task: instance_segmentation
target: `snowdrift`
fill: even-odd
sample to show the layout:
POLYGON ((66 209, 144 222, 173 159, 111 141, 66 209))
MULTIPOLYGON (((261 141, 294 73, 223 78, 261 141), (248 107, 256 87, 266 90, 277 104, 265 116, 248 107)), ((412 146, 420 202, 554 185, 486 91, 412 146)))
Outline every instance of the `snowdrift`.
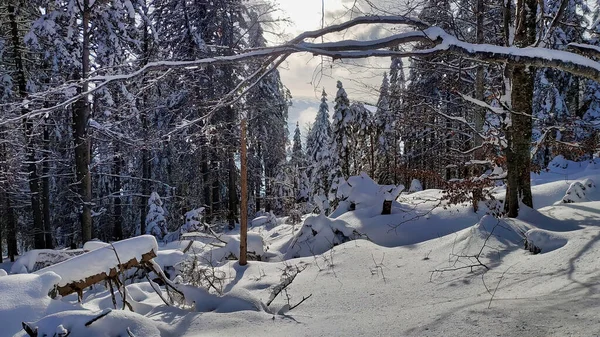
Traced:
MULTIPOLYGON (((130 336, 159 337, 161 336, 160 332, 156 327, 153 321, 141 315, 128 311, 107 309, 100 312, 92 312, 85 310, 64 311, 49 315, 37 321, 24 323, 24 327, 35 333, 35 336, 66 336, 107 337, 130 336)), ((24 337, 29 335, 24 331, 16 335, 24 337)))
POLYGON ((362 237, 355 229, 350 227, 345 221, 339 220, 333 220, 323 215, 310 216, 305 220, 303 225, 290 241, 284 254, 286 259, 311 256, 322 254, 339 244, 362 237))

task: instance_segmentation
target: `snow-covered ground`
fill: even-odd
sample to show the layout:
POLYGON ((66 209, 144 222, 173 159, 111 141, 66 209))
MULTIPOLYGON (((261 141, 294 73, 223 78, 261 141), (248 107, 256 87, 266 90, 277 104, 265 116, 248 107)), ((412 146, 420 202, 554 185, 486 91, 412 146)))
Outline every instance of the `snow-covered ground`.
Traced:
MULTIPOLYGON (((84 293, 82 304, 78 304, 76 294, 53 300, 46 295, 61 278, 54 272, 0 276, 0 336, 27 336, 20 325, 23 320, 50 336, 72 330, 71 336, 127 336, 127 328, 135 336, 374 336, 596 336, 600 334, 600 191, 594 186, 600 179, 600 163, 574 163, 559 159, 554 161, 551 170, 532 177, 535 210, 523 207, 519 219, 497 219, 485 214, 485 206, 476 214, 469 205, 447 206, 439 202, 442 191, 428 190, 400 196, 393 204, 391 215, 381 215, 381 207, 361 195, 355 211, 336 211, 337 217, 305 216, 302 223, 293 225, 280 221, 256 221, 250 230, 253 246, 263 242, 262 261, 252 261, 244 268, 235 261, 218 261, 236 252, 237 233, 228 233, 221 241, 198 236, 191 246, 188 241, 173 242, 159 248, 157 263, 169 271, 186 298, 185 304, 166 306, 147 281, 127 285, 127 295, 136 314, 114 310, 110 293, 99 285, 84 293), (189 273, 191 262, 204 267, 204 272, 214 276, 214 287, 208 290, 182 284, 190 280, 176 275, 180 269, 189 273), (284 291, 267 305, 284 274, 288 276, 297 274, 286 290, 291 306, 312 295, 290 311, 284 291), (542 251, 535 255, 524 249, 525 243, 542 251), (102 314, 107 315, 85 327, 85 323, 102 314), (172 267, 187 258, 187 263, 172 267), (185 254, 180 251, 190 246, 185 254)), ((502 188, 496 188, 496 197, 503 197, 502 188)), ((0 268, 10 269, 7 263, 0 268)))

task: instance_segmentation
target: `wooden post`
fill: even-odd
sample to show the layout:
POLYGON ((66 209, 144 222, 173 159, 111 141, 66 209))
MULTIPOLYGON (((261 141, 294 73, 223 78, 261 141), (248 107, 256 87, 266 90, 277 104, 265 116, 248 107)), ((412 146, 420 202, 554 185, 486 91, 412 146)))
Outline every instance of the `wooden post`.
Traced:
POLYGON ((246 119, 244 116, 241 121, 241 137, 240 141, 241 145, 240 158, 241 163, 240 170, 241 195, 240 210, 240 248, 239 265, 243 266, 247 264, 247 208, 248 195, 247 184, 247 158, 246 151, 247 153, 246 144, 246 119))

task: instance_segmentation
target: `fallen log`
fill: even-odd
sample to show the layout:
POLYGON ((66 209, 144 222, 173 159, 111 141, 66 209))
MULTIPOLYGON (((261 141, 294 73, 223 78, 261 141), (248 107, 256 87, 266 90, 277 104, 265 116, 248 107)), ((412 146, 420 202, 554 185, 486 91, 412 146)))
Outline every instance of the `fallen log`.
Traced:
POLYGON ((143 256, 139 262, 137 258, 133 258, 126 262, 118 265, 110 269, 108 273, 104 272, 87 277, 80 281, 75 281, 62 286, 57 286, 58 294, 62 296, 66 296, 73 293, 78 293, 80 298, 83 290, 93 285, 104 281, 116 279, 120 273, 133 268, 144 268, 147 262, 153 259, 156 255, 155 251, 150 251, 141 255, 143 256))
POLYGON ((39 270, 34 273, 41 274, 51 271, 59 275, 61 279, 57 285, 58 295, 65 296, 74 293, 78 293, 81 299, 82 291, 92 285, 111 279, 115 279, 124 271, 133 268, 146 268, 150 265, 158 250, 158 246, 154 237, 149 235, 141 236, 116 242, 109 246, 104 247, 88 252, 65 261, 39 270))

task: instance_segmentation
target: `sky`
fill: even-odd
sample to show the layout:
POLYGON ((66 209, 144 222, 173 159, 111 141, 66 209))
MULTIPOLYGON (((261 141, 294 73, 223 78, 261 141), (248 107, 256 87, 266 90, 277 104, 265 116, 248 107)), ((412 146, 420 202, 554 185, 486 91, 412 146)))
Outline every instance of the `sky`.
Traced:
MULTIPOLYGON (((344 62, 336 61, 333 65, 330 60, 304 53, 291 55, 288 59, 279 69, 283 83, 289 88, 294 98, 295 105, 290 110, 289 117, 290 133, 291 135, 298 121, 303 133, 307 123, 314 121, 321 98, 321 93, 324 88, 327 93, 330 104, 330 113, 333 109, 333 101, 337 90, 336 81, 341 80, 351 100, 358 100, 373 104, 377 101, 378 95, 377 91, 381 83, 382 75, 389 65, 389 59, 344 62)), ((291 20, 290 24, 284 27, 286 35, 282 40, 289 40, 304 31, 319 29, 321 25, 322 15, 322 0, 279 0, 278 3, 282 12, 282 16, 287 17, 291 20)), ((325 0, 325 26, 341 22, 351 16, 349 8, 354 2, 347 0, 325 0)), ((363 28, 350 32, 346 32, 343 38, 350 39, 363 39, 381 36, 386 32, 378 28, 363 28)), ((325 37, 326 40, 336 37, 325 37)))

